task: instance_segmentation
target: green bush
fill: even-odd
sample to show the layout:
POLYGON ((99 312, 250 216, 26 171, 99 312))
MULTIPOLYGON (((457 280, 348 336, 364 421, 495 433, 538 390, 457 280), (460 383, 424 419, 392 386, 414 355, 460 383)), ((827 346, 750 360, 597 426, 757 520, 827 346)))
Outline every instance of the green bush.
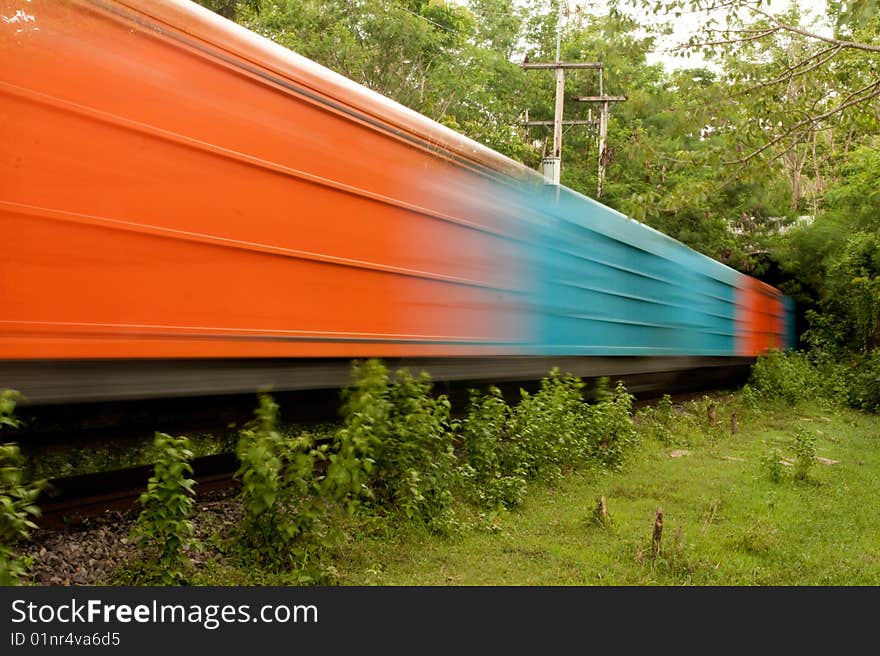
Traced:
POLYGON ((21 397, 20 393, 14 390, 0 390, 0 429, 7 428, 16 428, 20 425, 20 421, 16 419, 14 413, 16 405, 21 397))
POLYGON ((352 372, 352 383, 342 393, 343 406, 342 413, 343 425, 336 433, 327 471, 326 490, 336 498, 345 500, 352 509, 361 501, 373 498, 374 494, 371 483, 375 473, 375 464, 381 444, 391 431, 391 403, 387 368, 379 360, 371 359, 364 362, 354 362, 352 372))
POLYGON ((541 381, 539 391, 532 395, 522 390, 521 401, 513 410, 511 417, 511 431, 519 448, 519 463, 529 479, 541 477, 550 481, 562 474, 564 470, 585 465, 592 454, 583 423, 586 406, 583 399, 583 381, 577 377, 569 374, 562 375, 557 368, 541 381))
POLYGON ((784 473, 782 461, 782 455, 779 449, 773 449, 773 451, 762 459, 762 463, 767 471, 770 481, 774 483, 780 483, 784 477, 784 473))
POLYGON ((255 422, 241 431, 237 452, 240 464, 237 475, 242 481, 241 497, 245 516, 236 542, 244 553, 259 565, 271 569, 297 569, 300 573, 299 583, 321 580, 326 572, 321 566, 319 554, 329 509, 323 499, 322 479, 317 470, 317 463, 326 458, 326 445, 319 445, 311 434, 303 433, 291 438, 283 435, 278 430, 279 407, 268 394, 261 394, 255 414, 255 422))
POLYGON ((454 449, 455 429, 450 414, 450 403, 445 395, 433 396, 431 378, 424 372, 417 377, 405 370, 397 371, 391 378, 383 364, 375 359, 354 365, 352 385, 343 392, 343 427, 337 432, 334 452, 329 456, 330 464, 328 469, 329 489, 338 497, 347 497, 373 509, 399 513, 411 519, 419 519, 439 527, 447 518, 458 473, 454 449))
POLYGON ((643 408, 638 414, 639 423, 645 433, 660 442, 667 445, 675 444, 676 440, 672 430, 674 418, 674 407, 670 394, 664 394, 661 400, 654 405, 643 408))
POLYGON ((42 488, 42 482, 27 483, 24 473, 24 460, 16 444, 2 444, 0 448, 0 585, 6 586, 14 585, 27 574, 28 564, 26 559, 15 554, 15 546, 19 541, 29 539, 31 529, 36 528, 36 524, 29 518, 40 515, 36 502, 42 488))
POLYGON ((795 352, 785 353, 775 350, 758 358, 752 369, 749 384, 766 399, 780 399, 792 404, 802 400, 813 399, 819 396, 825 396, 825 388, 820 373, 805 353, 795 352))
POLYGON ((294 530, 280 509, 280 499, 282 484, 281 436, 277 429, 278 406, 269 395, 260 394, 259 405, 255 412, 256 423, 241 431, 237 449, 239 468, 236 474, 241 480, 241 497, 244 514, 240 544, 251 551, 255 560, 261 565, 285 565, 294 530))
POLYGON ((583 402, 583 380, 555 369, 541 381, 540 390, 533 395, 521 390, 521 402, 512 409, 507 406, 498 390, 493 388, 485 397, 472 392, 469 412, 462 425, 462 452, 469 499, 482 506, 514 506, 522 501, 528 481, 533 479, 552 480, 571 470, 593 467, 620 468, 627 450, 636 442, 636 433, 631 416, 632 398, 620 383, 613 392, 608 390, 607 380, 600 381, 593 405, 583 402))
POLYGON ((638 443, 638 437, 631 417, 633 396, 628 394, 622 382, 618 382, 613 392, 608 395, 603 386, 607 386, 607 381, 600 385, 603 393, 599 397, 600 401, 587 407, 585 411, 584 433, 587 439, 586 450, 592 462, 606 468, 618 470, 622 467, 626 454, 638 443))
POLYGON ((342 421, 330 444, 318 445, 310 434, 286 439, 277 429, 278 409, 269 396, 261 396, 255 424, 242 432, 238 450, 245 516, 238 542, 261 566, 282 567, 294 566, 301 571, 322 571, 320 542, 330 513, 340 504, 369 518, 390 516, 419 521, 432 529, 446 530, 457 523, 452 511, 456 494, 482 509, 514 506, 522 501, 530 478, 552 479, 571 469, 592 466, 619 467, 627 449, 634 443, 635 433, 630 415, 632 398, 620 384, 613 392, 600 385, 598 402, 590 406, 582 401, 582 380, 553 370, 534 395, 522 392, 522 401, 511 409, 495 387, 486 396, 472 391, 469 411, 462 421, 453 420, 447 396, 433 394, 430 376, 401 370, 391 375, 380 361, 372 359, 354 363, 351 384, 342 392, 342 421), (323 475, 315 467, 321 460, 327 463, 323 475))
POLYGON ((880 412, 880 349, 874 349, 869 353, 859 357, 847 372, 846 398, 847 404, 854 408, 874 413, 880 412))
POLYGON ((375 482, 376 499, 380 504, 394 507, 410 518, 419 518, 431 524, 442 523, 450 509, 458 472, 454 444, 455 435, 450 413, 450 403, 445 395, 433 397, 431 379, 425 372, 414 378, 406 369, 395 373, 389 392, 389 399, 391 403, 390 432, 381 444, 376 463, 380 479, 375 482))
POLYGON ((865 232, 858 231, 848 235, 844 248, 829 262, 826 281, 826 292, 821 304, 823 312, 830 320, 816 325, 831 335, 825 341, 835 340, 837 345, 859 352, 866 352, 878 344, 878 321, 880 317, 880 237, 875 231, 865 232))
POLYGON ((880 412, 880 348, 866 353, 834 356, 830 352, 815 350, 809 354, 773 351, 759 358, 753 367, 749 383, 744 389, 751 396, 759 396, 766 399, 780 399, 792 404, 805 400, 812 401, 823 399, 832 403, 845 404, 853 408, 870 412, 880 412))
POLYGON ((741 390, 741 401, 743 406, 746 410, 758 412, 760 408, 762 400, 762 394, 757 390, 750 383, 746 383, 741 390))
POLYGON ((465 494, 469 501, 481 507, 490 508, 499 506, 512 507, 521 503, 525 495, 528 476, 520 446, 510 433, 510 420, 511 410, 496 387, 491 387, 485 396, 471 389, 469 410, 461 426, 461 465, 465 494))
POLYGON ((809 476, 809 472, 814 463, 816 458, 815 437, 811 434, 803 430, 799 430, 795 435, 793 441, 793 449, 796 455, 794 476, 798 480, 807 480, 809 476))
POLYGON ((134 584, 165 585, 176 585, 188 582, 191 564, 185 553, 187 548, 194 546, 193 525, 189 518, 192 514, 195 480, 189 477, 193 472, 191 464, 192 455, 187 437, 175 437, 156 431, 154 439, 156 458, 153 476, 149 479, 147 491, 141 495, 140 502, 143 506, 134 534, 140 541, 141 550, 144 556, 132 574, 134 584))
POLYGON ((587 405, 583 400, 584 383, 579 378, 554 370, 540 382, 540 388, 534 395, 521 390, 521 402, 510 408, 495 387, 486 396, 472 391, 468 413, 461 423, 451 420, 448 398, 432 395, 432 384, 426 373, 416 378, 403 369, 390 376, 380 361, 370 360, 354 364, 352 384, 343 392, 343 425, 337 432, 328 460, 326 491, 329 495, 373 512, 398 513, 439 528, 449 520, 454 491, 461 490, 465 499, 483 508, 513 507, 522 501, 529 479, 551 480, 572 469, 592 466, 619 467, 626 449, 634 442, 635 433, 630 415, 632 398, 620 384, 612 393, 601 384, 598 403, 587 405))
MULTIPOLYGON (((37 527, 31 518, 39 516, 40 512, 36 502, 45 483, 41 481, 28 482, 25 473, 25 462, 17 445, 13 443, 0 444, 0 585, 7 586, 14 585, 27 575, 28 563, 26 559, 17 555, 15 548, 19 541, 29 539, 31 530, 37 527)), ((0 428, 17 427, 20 423, 14 416, 15 405, 20 395, 12 390, 2 390, 0 394, 0 428)))

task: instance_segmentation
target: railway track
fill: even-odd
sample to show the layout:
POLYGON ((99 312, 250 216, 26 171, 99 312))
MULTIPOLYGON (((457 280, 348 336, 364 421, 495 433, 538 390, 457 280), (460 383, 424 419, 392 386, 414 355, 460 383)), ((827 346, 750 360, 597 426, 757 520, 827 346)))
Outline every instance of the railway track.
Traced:
MULTIPOLYGON (((87 524, 92 520, 103 517, 108 518, 125 519, 138 510, 138 498, 146 490, 149 477, 154 473, 152 464, 123 469, 61 478, 51 479, 40 503, 41 515, 36 522, 42 529, 58 529, 87 524)), ((192 463, 194 472, 193 477, 197 482, 196 493, 199 497, 238 487, 233 477, 238 464, 234 454, 218 454, 194 459, 192 463)))

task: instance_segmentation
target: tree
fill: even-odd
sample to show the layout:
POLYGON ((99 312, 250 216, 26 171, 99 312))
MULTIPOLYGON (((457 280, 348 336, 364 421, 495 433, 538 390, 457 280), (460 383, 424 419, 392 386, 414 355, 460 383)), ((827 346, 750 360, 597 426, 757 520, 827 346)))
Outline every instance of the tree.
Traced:
MULTIPOLYGON (((780 124, 764 123, 760 143, 751 142, 735 163, 745 163, 760 156, 778 144, 790 143, 777 157, 790 152, 797 144, 810 142, 814 133, 855 114, 866 111, 875 121, 880 117, 875 100, 880 94, 880 3, 876 0, 845 1, 829 0, 826 27, 833 28, 831 35, 821 31, 822 25, 804 26, 797 6, 781 14, 770 13, 764 0, 613 0, 615 12, 627 6, 679 17, 686 11, 703 14, 702 28, 675 49, 681 52, 698 51, 712 58, 729 63, 736 59, 746 59, 752 67, 731 78, 751 95, 759 94, 767 106, 775 105, 780 124), (784 111, 792 99, 804 98, 797 111, 784 111), (825 76, 825 84, 808 84, 819 72, 825 76), (766 56, 782 47, 787 57, 766 56)), ((668 33, 672 28, 666 23, 660 28, 668 33)))
POLYGON ((820 214, 812 224, 792 231, 781 238, 775 248, 777 258, 790 279, 784 283, 784 289, 810 310, 811 325, 808 337, 812 343, 825 349, 846 349, 864 351, 880 344, 880 214, 880 190, 876 182, 880 177, 880 138, 875 137, 872 144, 855 147, 840 164, 840 179, 823 195, 820 214))

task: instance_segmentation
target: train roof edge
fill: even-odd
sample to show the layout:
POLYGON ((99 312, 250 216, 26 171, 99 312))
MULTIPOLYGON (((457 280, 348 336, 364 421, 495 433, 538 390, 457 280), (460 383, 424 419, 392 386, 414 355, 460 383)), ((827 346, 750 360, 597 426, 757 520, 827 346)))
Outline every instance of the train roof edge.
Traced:
POLYGON ((541 182, 541 175, 526 166, 407 107, 217 14, 189 0, 112 0, 115 4, 167 25, 172 29, 213 45, 251 63, 296 82, 324 96, 344 103, 372 117, 491 169, 533 182, 541 182))

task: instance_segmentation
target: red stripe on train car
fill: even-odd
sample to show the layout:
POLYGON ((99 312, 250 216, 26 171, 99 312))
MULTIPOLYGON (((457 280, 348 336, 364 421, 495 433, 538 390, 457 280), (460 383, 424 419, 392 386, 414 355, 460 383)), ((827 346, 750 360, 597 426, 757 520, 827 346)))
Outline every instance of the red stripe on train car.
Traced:
POLYGON ((737 309, 736 322, 737 332, 736 347, 738 355, 749 356, 756 356, 770 349, 781 349, 785 347, 786 332, 785 321, 785 310, 782 293, 769 285, 749 276, 742 276, 740 283, 737 287, 736 302, 737 309))

